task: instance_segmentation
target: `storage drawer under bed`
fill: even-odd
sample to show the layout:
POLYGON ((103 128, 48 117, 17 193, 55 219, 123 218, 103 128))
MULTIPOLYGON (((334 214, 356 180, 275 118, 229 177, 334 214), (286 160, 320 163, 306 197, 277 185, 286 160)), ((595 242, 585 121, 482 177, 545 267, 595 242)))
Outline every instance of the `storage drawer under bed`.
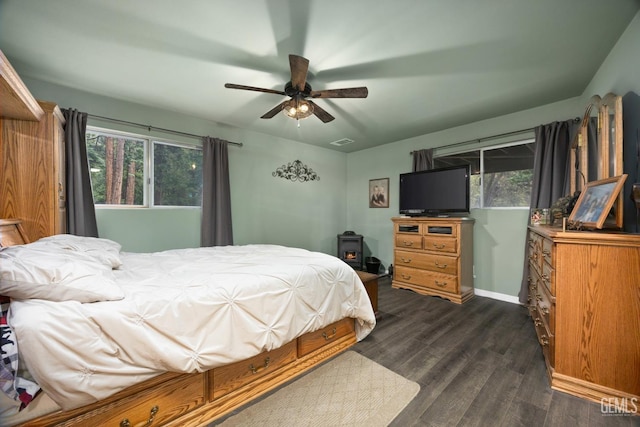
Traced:
POLYGON ((198 373, 193 375, 180 376, 146 392, 142 392, 133 399, 123 399, 112 404, 78 416, 62 423, 66 426, 119 426, 123 427, 145 425, 161 425, 174 419, 205 403, 205 373, 198 373))
POLYGON ((316 331, 308 333, 298 338, 298 357, 302 357, 335 341, 350 334, 354 334, 355 328, 354 319, 350 318, 345 318, 316 331))
POLYGON ((251 358, 212 370, 213 382, 213 389, 212 398, 216 399, 226 394, 243 386, 296 360, 296 341, 294 340, 277 349, 259 354, 251 358))

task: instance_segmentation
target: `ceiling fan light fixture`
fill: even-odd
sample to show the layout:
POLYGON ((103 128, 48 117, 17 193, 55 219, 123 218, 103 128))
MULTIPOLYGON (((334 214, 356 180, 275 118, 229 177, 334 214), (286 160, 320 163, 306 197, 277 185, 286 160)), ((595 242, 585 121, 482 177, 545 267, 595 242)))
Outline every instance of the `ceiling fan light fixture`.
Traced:
POLYGON ((304 99, 293 98, 283 104, 283 109, 286 115, 292 118, 297 120, 306 118, 312 115, 314 110, 313 105, 304 99))
POLYGON ((229 83, 224 84, 226 88, 244 90, 289 96, 290 100, 283 101, 261 116, 260 119, 271 119, 282 111, 288 116, 298 121, 298 126, 300 126, 299 120, 314 115, 325 124, 332 121, 336 118, 326 111, 319 105, 314 103, 311 99, 322 98, 366 98, 369 90, 365 87, 359 87, 313 91, 311 85, 306 81, 308 72, 309 60, 301 56, 290 54, 289 59, 291 75, 291 80, 285 84, 284 91, 229 83))

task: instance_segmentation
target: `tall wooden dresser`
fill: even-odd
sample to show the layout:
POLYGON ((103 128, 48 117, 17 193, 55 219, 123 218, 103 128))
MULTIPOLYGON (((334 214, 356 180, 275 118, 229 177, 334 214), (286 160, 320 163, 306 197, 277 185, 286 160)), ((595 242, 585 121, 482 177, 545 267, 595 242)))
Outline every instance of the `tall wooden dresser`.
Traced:
POLYGON ((598 402, 604 399, 640 399, 640 235, 610 232, 566 231, 546 226, 530 226, 528 233, 529 257, 529 308, 544 356, 552 388, 598 402))
POLYGON ((0 155, 0 218, 19 218, 30 241, 35 241, 42 237, 66 232, 65 177, 64 118, 58 106, 53 103, 35 100, 6 59, 0 51, 0 155))
POLYGON ((392 287, 410 289, 425 295, 439 296, 459 304, 466 302, 474 296, 473 281, 473 232, 474 218, 428 218, 422 217, 410 218, 398 217, 392 219, 394 226, 394 271, 392 287))

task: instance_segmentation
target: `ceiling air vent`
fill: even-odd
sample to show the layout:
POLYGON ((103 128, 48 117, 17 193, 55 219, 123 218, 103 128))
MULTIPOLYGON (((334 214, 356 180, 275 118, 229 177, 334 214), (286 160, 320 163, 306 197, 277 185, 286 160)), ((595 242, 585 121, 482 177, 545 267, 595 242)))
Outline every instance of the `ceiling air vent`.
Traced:
POLYGON ((332 145, 338 146, 342 146, 353 143, 355 141, 347 138, 342 138, 344 139, 337 140, 330 143, 332 145))

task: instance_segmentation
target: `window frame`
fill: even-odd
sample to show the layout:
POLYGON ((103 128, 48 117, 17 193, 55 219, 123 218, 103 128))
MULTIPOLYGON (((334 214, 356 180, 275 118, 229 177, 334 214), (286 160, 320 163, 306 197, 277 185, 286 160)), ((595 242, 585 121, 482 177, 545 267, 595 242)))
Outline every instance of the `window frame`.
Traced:
POLYGON ((155 205, 154 196, 155 187, 154 178, 155 170, 153 162, 154 156, 154 146, 156 143, 183 148, 192 149, 202 152, 202 145, 178 141, 130 132, 94 126, 87 126, 87 133, 92 132, 111 136, 128 138, 143 141, 143 204, 137 205, 111 204, 93 204, 96 209, 159 209, 201 209, 203 205, 195 206, 163 205, 155 205))
POLYGON ((477 151, 479 152, 480 168, 480 186, 479 190, 480 206, 472 209, 485 209, 508 210, 524 210, 528 211, 531 207, 527 206, 506 206, 488 207, 484 206, 485 202, 484 191, 484 155, 485 151, 494 150, 509 147, 528 144, 535 143, 535 137, 527 137, 525 138, 514 141, 501 143, 493 145, 487 145, 479 148, 469 149, 471 147, 462 147, 458 150, 448 151, 444 154, 434 153, 434 160, 440 157, 444 157, 477 151))

